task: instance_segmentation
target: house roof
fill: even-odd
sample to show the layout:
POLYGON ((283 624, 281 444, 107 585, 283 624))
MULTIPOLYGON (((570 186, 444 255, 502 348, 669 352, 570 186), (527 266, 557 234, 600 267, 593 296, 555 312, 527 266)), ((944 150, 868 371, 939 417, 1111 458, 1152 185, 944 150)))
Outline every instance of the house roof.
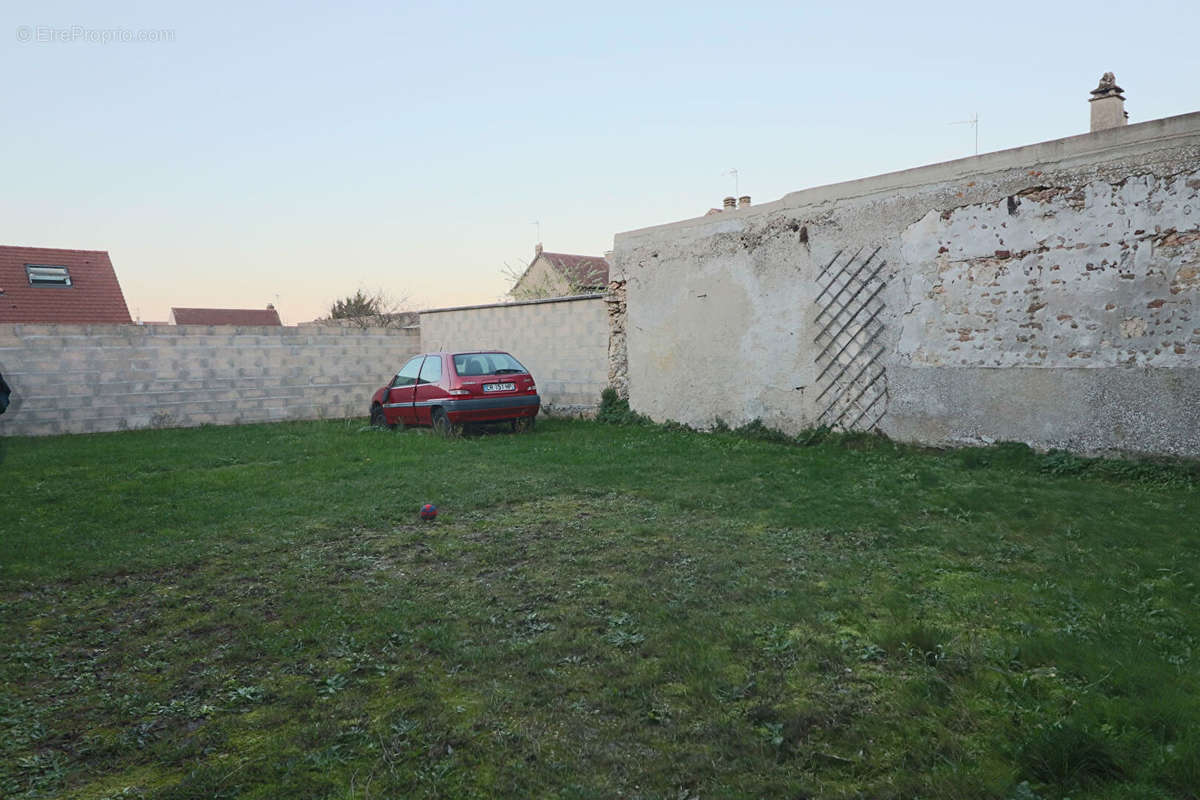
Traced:
POLYGON ((547 252, 543 251, 539 256, 545 258, 573 284, 582 288, 601 287, 607 287, 609 274, 609 266, 607 260, 603 257, 556 253, 547 252))
POLYGON ((130 324, 132 320, 108 253, 104 251, 8 246, 0 247, 0 323, 130 324), (70 282, 69 286, 32 286, 27 266, 66 267, 70 282))
POLYGON ((246 326, 283 326, 276 308, 259 309, 226 309, 204 308, 185 308, 171 307, 171 318, 175 325, 223 325, 246 326))

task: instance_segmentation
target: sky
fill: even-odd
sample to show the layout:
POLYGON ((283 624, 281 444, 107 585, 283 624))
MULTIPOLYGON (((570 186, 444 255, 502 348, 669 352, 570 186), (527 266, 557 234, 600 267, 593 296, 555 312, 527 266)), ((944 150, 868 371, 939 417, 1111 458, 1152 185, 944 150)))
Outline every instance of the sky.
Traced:
POLYGON ((7 0, 0 8, 0 244, 108 250, 134 318, 165 321, 172 306, 259 308, 273 302, 287 325, 322 317, 334 300, 364 288, 415 309, 500 300, 540 239, 548 251, 599 255, 611 249, 615 233, 699 216, 736 190, 764 203, 796 190, 973 155, 973 126, 952 124, 977 115, 980 153, 1088 132, 1088 93, 1109 70, 1125 90, 1130 123, 1200 111, 1200 3, 1146 1, 1112 10, 1096 2, 910 3, 883 2, 549 3, 262 2, 258 3, 70 2, 7 0))

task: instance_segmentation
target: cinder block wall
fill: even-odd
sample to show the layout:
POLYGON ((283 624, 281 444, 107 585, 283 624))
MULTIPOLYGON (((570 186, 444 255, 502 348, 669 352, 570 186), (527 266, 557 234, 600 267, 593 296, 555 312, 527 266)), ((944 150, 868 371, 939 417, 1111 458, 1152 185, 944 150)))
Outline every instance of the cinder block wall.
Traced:
POLYGON ((510 352, 530 370, 537 381, 544 408, 549 412, 572 413, 590 413, 598 407, 600 393, 607 384, 609 323, 604 295, 584 295, 575 297, 425 311, 420 316, 422 349, 429 351, 485 349, 498 349, 510 352))
POLYGON ((301 327, 79 325, 0 325, 0 371, 13 389, 13 405, 0 419, 0 435, 31 435, 98 432, 153 427, 177 427, 302 419, 366 417, 370 394, 420 349, 419 332, 413 329, 376 329, 301 327))

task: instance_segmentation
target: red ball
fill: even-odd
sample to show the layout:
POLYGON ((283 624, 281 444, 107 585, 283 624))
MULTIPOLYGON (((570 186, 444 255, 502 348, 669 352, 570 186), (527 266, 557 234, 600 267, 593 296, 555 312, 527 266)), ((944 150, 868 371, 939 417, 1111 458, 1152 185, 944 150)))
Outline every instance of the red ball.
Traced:
POLYGON ((427 503, 428 504, 423 505, 420 511, 421 518, 427 521, 433 520, 438 515, 438 510, 435 505, 427 503))

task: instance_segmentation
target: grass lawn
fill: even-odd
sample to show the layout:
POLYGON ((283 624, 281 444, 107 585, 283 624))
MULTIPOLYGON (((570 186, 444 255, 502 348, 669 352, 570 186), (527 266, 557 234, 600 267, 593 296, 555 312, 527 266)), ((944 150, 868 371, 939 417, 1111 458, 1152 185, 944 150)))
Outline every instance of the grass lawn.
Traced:
POLYGON ((729 434, 545 419, 532 436, 492 435, 450 440, 366 428, 359 422, 323 422, 0 440, 0 797, 131 798, 1013 798, 1196 798, 1200 789, 1200 497, 1195 466, 1157 467, 1037 455, 1017 446, 933 453, 857 436, 801 447, 729 434), (443 511, 435 523, 421 523, 416 510, 430 500, 443 511))

